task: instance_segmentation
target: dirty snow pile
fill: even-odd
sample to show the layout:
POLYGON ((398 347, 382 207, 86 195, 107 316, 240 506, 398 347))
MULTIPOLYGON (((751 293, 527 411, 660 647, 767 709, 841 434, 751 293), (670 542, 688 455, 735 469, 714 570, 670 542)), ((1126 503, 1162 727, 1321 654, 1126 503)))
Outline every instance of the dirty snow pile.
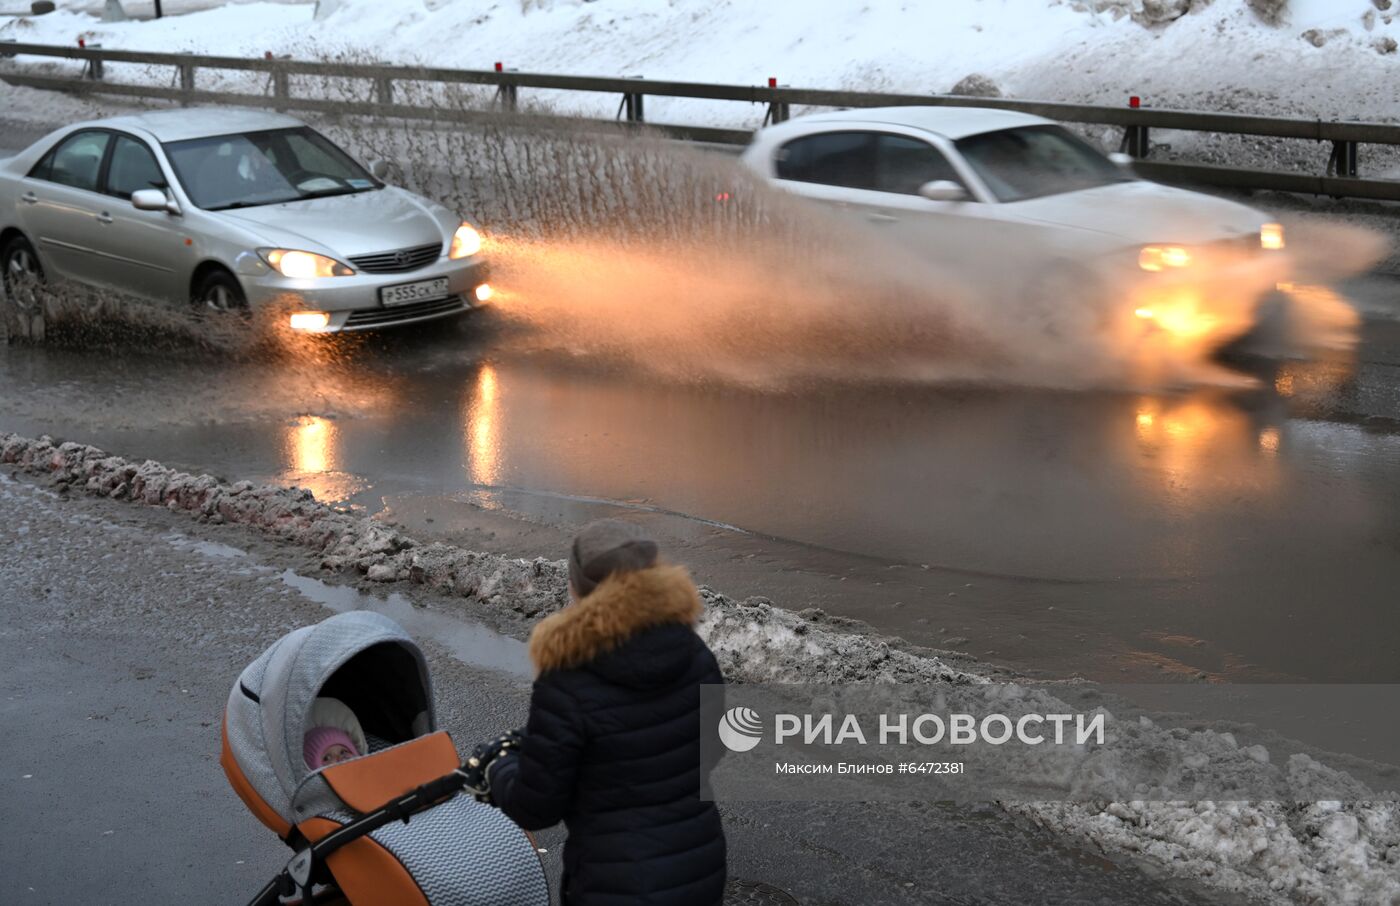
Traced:
MULTIPOLYGON (((186 512, 207 523, 247 526, 319 554, 323 570, 355 572, 374 582, 409 582, 533 618, 559 609, 568 601, 566 562, 540 558, 525 560, 466 550, 441 543, 421 543, 376 520, 318 502, 309 490, 240 482, 229 484, 209 475, 191 475, 150 460, 138 464, 86 445, 0 434, 0 463, 43 477, 56 487, 186 512)), ((938 659, 897 650, 887 642, 840 631, 842 620, 814 611, 793 615, 758 597, 740 603, 706 588, 702 592, 707 604, 706 632, 729 675, 746 681, 789 682, 917 682, 971 678, 938 659)))
MULTIPOLYGON (((1285 782, 1284 789, 1306 789, 1312 782, 1347 791, 1346 802, 1166 802, 1128 798, 1091 803, 1016 802, 1003 805, 1057 832, 1072 834, 1110 850, 1145 855, 1173 874, 1249 895, 1311 903, 1400 904, 1400 803, 1375 801, 1375 794, 1354 778, 1302 754, 1273 756, 1260 745, 1240 745, 1230 733, 1162 727, 1141 718, 1132 728, 1129 747, 1114 754, 1067 750, 1023 767, 1070 790, 1127 776, 1114 757, 1214 770, 1218 777, 1285 782)), ((532 618, 562 607, 567 599, 567 570, 564 561, 516 559, 434 543, 425 545, 375 520, 321 504, 307 490, 222 482, 211 476, 182 473, 151 461, 135 463, 86 445, 0 435, 0 462, 69 491, 183 511, 206 522, 245 525, 318 553, 324 569, 357 573, 372 581, 416 583, 532 618)), ((941 683, 955 696, 1007 695, 1008 686, 990 685, 987 677, 956 668, 929 653, 851 631, 846 622, 813 609, 796 614, 760 597, 740 602, 703 587, 706 614, 700 628, 731 680, 744 682, 871 683, 941 683)), ((1026 690, 1022 707, 1049 711, 1058 701, 1042 690, 1026 690)))
MULTIPOLYGON (((327 0, 295 6, 267 2, 235 4, 158 20, 108 24, 61 1, 57 13, 16 19, 0 28, 0 38, 69 45, 80 37, 113 48, 262 56, 266 51, 312 58, 344 53, 378 60, 485 69, 499 61, 522 70, 763 85, 770 76, 794 86, 920 92, 960 92, 1120 104, 1134 93, 1150 104, 1345 118, 1394 119, 1399 112, 1392 89, 1400 68, 1398 0, 977 0, 874 4, 861 0, 669 0, 327 0)), ((657 121, 757 125, 763 109, 736 103, 650 98, 647 115, 657 121)), ((536 94, 567 110, 612 117, 618 104, 614 96, 536 94)), ((168 71, 146 76, 168 82, 168 71)))

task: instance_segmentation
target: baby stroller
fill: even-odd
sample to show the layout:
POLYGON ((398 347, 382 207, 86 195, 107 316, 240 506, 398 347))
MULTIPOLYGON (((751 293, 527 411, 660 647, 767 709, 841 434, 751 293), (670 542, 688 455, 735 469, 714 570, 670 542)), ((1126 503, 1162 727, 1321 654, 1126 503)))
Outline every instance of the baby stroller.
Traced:
POLYGON ((302 903, 348 903, 354 906, 476 906, 549 906, 549 890, 543 866, 532 839, 499 811, 459 793, 467 782, 450 736, 437 729, 431 684, 424 654, 393 620, 371 612, 348 612, 291 632, 277 641, 243 671, 231 692, 224 716, 221 764, 233 788, 254 815, 296 852, 289 865, 251 901, 266 906, 299 898, 302 903), (313 702, 324 696, 340 700, 359 718, 368 754, 312 771, 302 753, 313 702))

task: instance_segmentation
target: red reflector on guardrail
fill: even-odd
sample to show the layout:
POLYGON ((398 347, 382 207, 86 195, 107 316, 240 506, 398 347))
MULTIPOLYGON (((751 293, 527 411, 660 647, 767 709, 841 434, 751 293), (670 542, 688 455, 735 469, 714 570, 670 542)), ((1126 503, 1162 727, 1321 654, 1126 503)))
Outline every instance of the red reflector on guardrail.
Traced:
POLYGON ((1141 108, 1141 98, 1138 96, 1130 96, 1129 101, 1129 107, 1135 109, 1141 108))

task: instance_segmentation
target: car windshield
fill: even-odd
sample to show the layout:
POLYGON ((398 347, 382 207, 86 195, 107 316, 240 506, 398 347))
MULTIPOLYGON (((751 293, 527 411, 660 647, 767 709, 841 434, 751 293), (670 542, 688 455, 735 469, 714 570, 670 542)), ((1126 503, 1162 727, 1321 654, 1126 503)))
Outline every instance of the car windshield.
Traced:
POLYGON ((974 135, 955 142, 955 146, 1000 202, 1012 202, 1100 186, 1132 179, 1102 153, 1061 127, 1049 125, 1014 128, 974 135))
POLYGON ((186 192, 197 206, 210 211, 280 203, 381 189, 383 185, 338 147, 308 126, 202 138, 164 144, 165 150, 186 192))

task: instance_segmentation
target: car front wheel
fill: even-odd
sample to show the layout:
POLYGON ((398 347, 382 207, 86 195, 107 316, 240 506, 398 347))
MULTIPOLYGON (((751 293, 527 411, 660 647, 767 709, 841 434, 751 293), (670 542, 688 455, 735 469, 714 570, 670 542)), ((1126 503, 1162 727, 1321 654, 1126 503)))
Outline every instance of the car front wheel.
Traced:
POLYGON ((215 270, 210 272, 201 279, 195 290, 192 300, 192 304, 197 314, 208 316, 223 316, 231 314, 246 315, 248 308, 247 299, 238 281, 232 274, 222 270, 215 270))
POLYGON ((4 297, 3 316, 7 337, 10 342, 20 339, 42 340, 45 328, 44 293, 45 277, 42 267, 33 248, 25 238, 17 236, 8 241, 0 251, 0 276, 3 280, 4 297))

